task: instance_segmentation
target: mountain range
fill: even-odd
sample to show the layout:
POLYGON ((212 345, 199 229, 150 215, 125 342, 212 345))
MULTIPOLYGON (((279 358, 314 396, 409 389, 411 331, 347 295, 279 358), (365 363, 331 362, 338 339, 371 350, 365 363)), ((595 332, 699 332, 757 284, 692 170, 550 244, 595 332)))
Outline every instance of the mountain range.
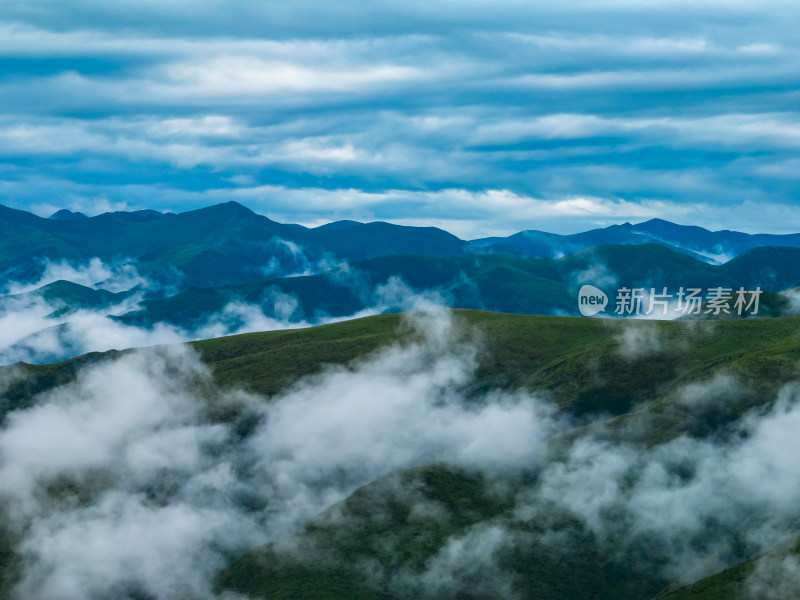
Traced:
MULTIPOLYGON (((127 326, 151 329, 161 325, 179 328, 190 339, 213 322, 221 333, 252 329, 252 314, 273 320, 274 325, 294 327, 367 314, 407 310, 422 298, 453 307, 523 314, 578 315, 577 291, 586 283, 604 290, 610 299, 604 315, 616 316, 616 291, 622 287, 663 290, 674 296, 680 288, 762 290, 757 317, 795 314, 800 307, 796 289, 800 283, 800 235, 774 236, 712 231, 654 220, 637 225, 624 224, 566 237, 527 231, 509 237, 465 241, 437 228, 340 221, 314 228, 275 222, 233 202, 179 214, 144 211, 109 213, 93 217, 61 210, 48 219, 0 206, 0 273, 16 292, 0 297, 0 317, 23 307, 38 307, 40 324, 27 327, 9 345, 5 359, 52 361, 72 357, 81 347, 71 343, 52 343, 52 339, 66 340, 72 316, 91 312, 127 326), (50 279, 34 285, 54 265, 82 266, 99 259, 105 265, 122 265, 136 273, 125 286, 113 281, 66 281, 58 268, 50 279), (707 259, 723 248, 739 254, 719 265, 707 259), (31 354, 29 347, 54 349, 31 354)), ((738 314, 708 314, 705 308, 698 317, 729 318, 738 314)))
POLYGON ((234 201, 202 209, 174 214, 148 210, 106 213, 91 218, 64 209, 47 218, 0 205, 0 277, 11 280, 33 280, 43 270, 43 261, 85 262, 96 256, 104 261, 133 260, 152 277, 166 278, 171 271, 181 271, 184 286, 222 285, 268 275, 278 276, 321 271, 339 261, 358 261, 382 256, 401 255, 453 256, 481 253, 513 254, 531 258, 558 258, 600 245, 630 245, 657 244, 714 265, 758 247, 800 247, 800 233, 787 235, 749 234, 732 231, 711 231, 698 227, 677 225, 657 218, 635 225, 627 223, 570 235, 559 235, 537 231, 525 231, 503 238, 497 237, 466 241, 435 227, 409 227, 380 222, 339 221, 313 228, 292 224, 281 224, 257 214, 234 201))
POLYGON ((762 585, 790 575, 800 555, 800 500, 792 449, 800 416, 797 399, 800 254, 797 237, 707 231, 656 220, 564 236, 527 231, 505 238, 464 241, 440 229, 342 221, 315 228, 276 223, 233 202, 187 213, 125 212, 89 217, 63 210, 46 219, 0 206, 0 261, 6 293, 0 297, 0 338, 5 366, 0 367, 0 472, 7 482, 0 496, 0 598, 34 597, 42 582, 77 581, 99 598, 240 597, 272 599, 541 598, 552 600, 751 600, 762 585), (587 283, 609 292, 611 316, 617 288, 761 288, 761 311, 756 319, 700 313, 707 322, 580 318, 576 294, 587 283), (149 557, 171 567, 154 578, 149 557), (203 338, 186 349, 162 343, 203 338), (86 544, 62 543, 74 539, 76 526, 86 544))
POLYGON ((34 280, 43 270, 43 261, 86 262, 95 257, 105 261, 134 260, 148 277, 168 279, 178 271, 182 282, 188 286, 218 285, 273 274, 315 271, 332 260, 361 260, 377 256, 414 253, 433 255, 462 254, 467 243, 437 228, 404 227, 387 223, 362 223, 342 221, 311 229, 296 225, 281 224, 255 213, 234 201, 203 209, 175 214, 149 210, 107 213, 91 218, 63 218, 63 213, 57 213, 48 220, 29 213, 0 206, 0 277, 11 280, 34 280))
POLYGON ((749 234, 728 230, 710 231, 701 227, 679 225, 657 218, 637 224, 626 223, 569 235, 560 235, 533 230, 523 231, 507 237, 493 237, 474 240, 470 242, 471 247, 493 252, 504 252, 537 257, 559 257, 599 245, 612 244, 638 245, 655 243, 713 264, 725 262, 750 249, 766 246, 785 247, 800 247, 800 234, 773 235, 769 234, 749 234))
POLYGON ((227 303, 237 301, 256 304, 272 315, 275 294, 289 295, 298 301, 290 319, 298 321, 322 314, 333 317, 344 317, 375 306, 382 306, 384 310, 401 310, 404 297, 391 294, 390 280, 397 277, 415 293, 435 293, 449 306, 523 314, 578 314, 576 293, 580 283, 600 281, 611 293, 619 286, 676 290, 682 286, 706 289, 716 287, 756 289, 772 294, 800 285, 800 248, 755 248, 722 265, 711 265, 674 252, 662 246, 652 244, 640 246, 601 246, 559 259, 531 259, 510 255, 495 255, 446 257, 403 255, 382 257, 356 262, 315 275, 258 280, 212 288, 191 288, 171 297, 143 301, 137 309, 118 317, 123 322, 150 325, 162 321, 186 327, 198 324, 211 313, 222 310, 227 303))

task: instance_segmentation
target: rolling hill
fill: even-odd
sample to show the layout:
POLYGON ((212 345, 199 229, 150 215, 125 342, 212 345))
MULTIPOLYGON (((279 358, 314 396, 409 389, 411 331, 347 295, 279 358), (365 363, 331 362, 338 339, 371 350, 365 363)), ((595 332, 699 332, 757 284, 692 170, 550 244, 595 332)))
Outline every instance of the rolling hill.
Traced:
MULTIPOLYGON (((455 311, 464 343, 477 343, 481 349, 475 374, 461 393, 478 407, 498 391, 535 393, 551 399, 569 422, 549 439, 547 452, 528 467, 493 473, 444 463, 424 464, 387 475, 360 488, 307 523, 290 540, 251 550, 232 561, 216 578, 217 588, 237 591, 254 598, 402 598, 421 593, 434 582, 429 572, 456 544, 495 540, 492 553, 478 552, 439 593, 439 597, 496 598, 499 581, 518 596, 542 598, 648 600, 652 598, 734 600, 753 567, 740 561, 752 558, 753 547, 736 541, 740 532, 713 532, 715 538, 731 542, 726 553, 717 557, 728 570, 689 586, 666 575, 660 566, 665 556, 647 537, 611 547, 573 510, 543 492, 546 469, 556 469, 585 440, 594 438, 605 451, 628 448, 644 455, 689 440, 703 448, 736 443, 737 427, 751 416, 768 411, 780 389, 800 376, 800 349, 796 342, 800 320, 793 318, 713 322, 699 326, 690 322, 638 322, 510 315, 477 311, 455 311), (710 389, 703 402, 686 402, 686 389, 710 389), (715 388, 718 374, 738 383, 733 387, 715 388)), ((241 386, 269 401, 294 388, 303 379, 311 381, 335 365, 352 370, 388 344, 414 344, 420 332, 401 326, 401 315, 388 314, 308 329, 250 334, 197 342, 194 346, 222 389, 241 386)), ((3 395, 2 419, 29 404, 33 395, 73 380, 82 367, 118 359, 122 354, 113 351, 42 366, 18 365, 26 377, 10 380, 0 368, 0 379, 11 381, 3 395)), ((247 435, 247 420, 236 406, 222 404, 208 412, 211 422, 242 422, 242 435, 247 435)), ((678 465, 675 477, 693 478, 678 465)), ((800 530, 783 532, 797 536, 800 530)))

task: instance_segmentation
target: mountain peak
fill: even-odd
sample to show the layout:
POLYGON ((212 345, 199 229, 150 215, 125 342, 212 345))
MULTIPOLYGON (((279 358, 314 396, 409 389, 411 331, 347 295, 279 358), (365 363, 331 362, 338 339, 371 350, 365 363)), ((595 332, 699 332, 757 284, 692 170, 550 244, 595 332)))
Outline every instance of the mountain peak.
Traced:
POLYGON ((191 214, 200 215, 210 215, 218 217, 249 218, 255 217, 259 215, 247 207, 235 201, 230 201, 178 214, 187 215, 191 214))
POLYGON ((317 231, 326 231, 342 229, 363 225, 364 224, 353 220, 340 220, 324 224, 314 228, 317 231))
POLYGON ((69 210, 65 208, 58 211, 49 216, 48 218, 54 220, 60 220, 64 221, 73 220, 81 220, 89 218, 84 214, 80 212, 74 212, 69 210))
POLYGON ((698 227, 696 226, 688 226, 682 225, 660 218, 653 218, 639 223, 634 226, 636 228, 658 228, 662 229, 666 228, 675 229, 679 229, 691 227, 698 227))
POLYGON ((223 203, 219 204, 210 208, 214 208, 221 209, 226 211, 251 214, 256 214, 252 210, 243 205, 238 202, 234 201, 230 201, 223 203))

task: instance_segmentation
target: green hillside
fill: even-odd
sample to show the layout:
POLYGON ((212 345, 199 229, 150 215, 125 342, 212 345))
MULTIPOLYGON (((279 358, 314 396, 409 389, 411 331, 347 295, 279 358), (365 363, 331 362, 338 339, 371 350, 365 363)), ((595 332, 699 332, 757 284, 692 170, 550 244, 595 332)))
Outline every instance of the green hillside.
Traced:
POLYGON ((747 584, 756 573, 760 582, 775 584, 777 590, 767 593, 767 598, 779 598, 782 592, 795 597, 798 591, 794 589, 787 589, 783 580, 787 574, 781 572, 781 566, 791 568, 798 563, 800 552, 800 543, 794 542, 727 568, 723 571, 689 585, 678 586, 658 596, 655 600, 749 600, 764 597, 764 593, 747 584))
MULTIPOLYGON (((619 284, 631 287, 657 287, 665 286, 675 289, 680 286, 703 288, 736 283, 724 269, 724 265, 720 266, 711 265, 681 253, 676 252, 658 244, 642 244, 640 245, 601 245, 565 257, 558 262, 562 273, 581 273, 601 266, 598 275, 609 275, 616 278, 619 284)), ((593 283, 590 278, 586 283, 593 283)), ((750 282, 741 282, 745 285, 750 282)))
MULTIPOLYGON (((498 557, 522 598, 579 598, 649 599, 672 584, 654 571, 643 549, 610 549, 596 541, 580 522, 556 505, 545 504, 540 511, 549 515, 546 521, 515 521, 509 512, 514 494, 532 484, 524 478, 506 480, 511 492, 495 494, 487 489, 479 474, 436 466, 397 474, 361 489, 334 510, 335 518, 325 515, 306 526, 297 543, 326 558, 299 560, 274 546, 244 555, 218 576, 218 586, 262 598, 401 598, 392 590, 391 573, 419 568, 443 547, 444 540, 462 535, 477 524, 513 523, 513 531, 531 533, 498 557), (421 490, 414 502, 444 504, 448 517, 412 518, 413 505, 397 489, 421 490), (569 551, 534 542, 539 527, 569 539, 569 551), (384 573, 367 578, 357 565, 376 560, 384 573), (375 515, 392 515, 389 521, 375 515)), ((628 442, 650 446, 682 435, 699 436, 714 435, 745 412, 769 399, 781 384, 798 377, 798 319, 717 323, 712 330, 698 332, 686 323, 657 323, 663 349, 687 343, 678 351, 661 351, 635 358, 619 357, 617 336, 625 325, 618 322, 539 317, 523 317, 466 311, 458 314, 487 334, 487 357, 479 372, 477 386, 523 387, 548 390, 561 401, 561 409, 576 414, 596 413, 589 427, 624 433, 628 442), (675 402, 677 389, 690 382, 703 381, 719 370, 739 376, 752 391, 700 414, 675 402)), ((668 598, 728 599, 748 573, 746 564, 674 593, 668 598)), ((363 320, 378 328, 390 325, 389 317, 363 320)), ((457 597, 494 597, 490 589, 468 594, 457 597)), ((198 345, 206 353, 217 352, 217 341, 198 345)), ((246 343, 248 336, 227 339, 227 344, 246 343)), ((645 330, 654 324, 639 323, 626 326, 645 330)), ((262 349, 251 354, 254 366, 262 349)))
POLYGON ((720 267, 731 279, 742 282, 760 282, 762 289, 774 291, 796 286, 800 273, 800 248, 762 247, 748 250, 728 262, 720 267))
MULTIPOLYGON (((546 390, 559 400, 561 407, 580 413, 624 413, 641 401, 668 394, 687 382, 702 380, 721 368, 742 378, 747 384, 768 394, 800 373, 800 318, 720 321, 699 326, 691 322, 673 321, 656 322, 517 315, 456 309, 455 315, 483 333, 484 355, 477 372, 475 389, 521 387, 546 390), (624 332, 642 330, 659 343, 633 359, 619 353, 620 339, 624 332)), ((325 364, 346 364, 410 333, 398 327, 401 315, 387 314, 311 328, 245 334, 192 343, 220 382, 241 385, 268 396, 277 393, 296 378, 315 373, 325 364)), ((49 365, 25 365, 27 389, 44 389, 56 382, 68 381, 78 365, 116 355, 112 353, 97 353, 49 365)), ((20 397, 27 395, 10 388, 5 395, 20 397)))
MULTIPOLYGON (((232 590, 254 598, 342 599, 347 598, 404 598, 431 593, 423 586, 397 592, 391 580, 396 572, 423 574, 427 562, 433 559, 447 541, 467 535, 471 528, 503 524, 520 540, 501 550, 495 558, 521 598, 576 599, 610 598, 647 600, 665 586, 666 581, 648 571, 631 556, 620 556, 616 550, 604 549, 582 523, 552 503, 541 506, 548 516, 531 521, 513 519, 511 494, 497 493, 491 482, 480 474, 455 468, 434 465, 397 474, 359 489, 339 505, 307 524, 295 542, 309 554, 299 558, 274 546, 248 552, 222 571, 216 581, 218 588, 232 590), (430 505, 440 508, 445 515, 415 515, 418 505, 430 505), (554 547, 543 541, 546 534, 560 536, 562 548, 554 547), (361 565, 373 562, 372 573, 366 577, 361 565)), ((460 590, 439 595, 448 598, 495 598, 503 585, 488 572, 481 576, 480 565, 469 565, 477 572, 466 577, 460 590)), ((514 481, 519 491, 527 482, 514 481)))
MULTIPOLYGON (((646 545, 616 547, 600 542, 582 521, 553 501, 537 497, 537 471, 516 470, 490 482, 480 471, 436 463, 395 472, 360 489, 304 526, 289 546, 305 548, 302 559, 279 544, 253 550, 233 561, 216 578, 216 586, 263 598, 405 598, 423 591, 412 586, 398 590, 398 574, 418 578, 449 542, 493 526, 507 533, 509 543, 500 545, 486 573, 479 564, 455 585, 461 592, 443 592, 440 597, 497 598, 489 584, 497 574, 522 598, 648 600, 669 589, 668 599, 728 600, 751 567, 734 565, 748 556, 731 555, 728 571, 685 588, 668 579, 657 569, 658 553, 646 545), (518 494, 526 494, 534 516, 520 515, 513 506, 518 494), (435 507, 430 512, 418 513, 417 506, 435 507), (561 542, 556 546, 546 540, 555 535, 561 542)), ((454 312, 469 340, 479 342, 479 366, 463 395, 480 401, 487 391, 524 389, 538 392, 556 401, 561 411, 575 418, 574 425, 550 441, 554 461, 571 442, 587 433, 647 449, 685 435, 694 439, 713 438, 748 411, 771 402, 780 386, 800 376, 800 318, 706 322, 653 322, 526 316, 463 310, 454 312), (706 382, 720 372, 737 379, 741 388, 701 411, 678 400, 686 384, 706 382), (640 341, 634 349, 625 345, 632 339, 640 341)), ((388 343, 410 343, 419 333, 401 325, 401 315, 388 314, 314 328, 240 335, 198 342, 194 346, 221 386, 241 386, 270 398, 330 364, 353 365, 388 343)), ((119 356, 115 352, 90 355, 51 365, 18 365, 27 377, 9 382, 3 394, 3 416, 28 404, 33 394, 72 380, 80 367, 119 356)), ((208 414, 213 421, 237 419, 237 407, 219 406, 208 414)))
POLYGON ((748 578, 751 574, 755 566, 755 559, 741 563, 712 576, 687 586, 683 586, 658 596, 656 600, 745 600, 744 590, 748 578))

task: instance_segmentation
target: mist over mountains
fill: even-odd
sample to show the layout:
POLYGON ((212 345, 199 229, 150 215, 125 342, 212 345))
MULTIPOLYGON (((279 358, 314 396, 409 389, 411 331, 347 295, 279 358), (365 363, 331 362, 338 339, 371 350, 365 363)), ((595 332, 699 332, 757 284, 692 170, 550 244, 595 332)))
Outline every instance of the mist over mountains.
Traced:
POLYGON ((800 598, 800 55, 798 0, 565 1, 190 0, 0 0, 0 600, 790 600, 800 598))
POLYGON ((253 598, 451 598, 685 600, 697 589, 734 590, 709 600, 754 600, 794 589, 800 521, 795 461, 785 459, 798 419, 796 338, 800 255, 795 236, 750 236, 650 221, 561 237, 526 231, 508 238, 465 241, 439 229, 344 221, 315 228, 280 224, 231 203, 179 215, 145 211, 88 216, 60 211, 48 219, 1 209, 3 285, 0 307, 0 374, 0 598, 210 600, 253 598), (747 318, 699 311, 695 319, 664 320, 565 318, 579 313, 577 291, 586 284, 607 290, 692 287, 760 289, 760 312, 747 318))
POLYGON ((754 235, 731 231, 709 231, 699 227, 683 226, 656 219, 635 225, 628 223, 571 235, 559 235, 536 231, 524 231, 505 238, 488 238, 465 241, 437 228, 400 226, 381 222, 365 223, 340 221, 314 228, 278 223, 255 213, 234 201, 198 210, 175 214, 150 210, 106 213, 91 218, 62 209, 47 219, 22 211, 0 206, 0 271, 7 280, 31 280, 41 276, 47 262, 86 263, 95 257, 107 262, 132 259, 149 277, 166 278, 172 268, 180 271, 184 286, 217 285, 254 277, 317 272, 337 261, 356 261, 383 256, 407 254, 446 256, 480 253, 515 254, 532 258, 557 258, 600 245, 627 245, 658 244, 712 264, 722 263, 750 249, 762 247, 800 247, 800 234, 780 235, 754 235))
POLYGON ((265 276, 316 272, 324 268, 330 260, 360 260, 385 255, 417 253, 435 255, 462 254, 466 243, 439 229, 405 227, 383 223, 340 222, 312 229, 296 225, 285 225, 256 214, 238 203, 229 202, 204 209, 177 214, 161 213, 152 210, 109 213, 86 219, 43 219, 26 212, 2 207, 0 211, 0 232, 5 237, 0 249, 0 272, 8 280, 32 280, 42 275, 44 261, 55 262, 85 263, 95 257, 107 262, 134 260, 145 276, 166 281, 177 272, 183 285, 192 286, 217 285, 265 276))
POLYGON ((637 225, 626 224, 564 237, 529 230, 507 237, 464 241, 440 229, 342 221, 314 228, 276 223, 234 202, 178 214, 143 211, 108 213, 92 217, 61 210, 48 219, 0 206, 0 262, 4 296, 0 297, 0 322, 4 324, 0 362, 49 362, 92 351, 206 338, 251 331, 300 327, 410 308, 421 298, 452 307, 525 314, 578 315, 577 292, 584 283, 601 287, 612 299, 604 316, 615 316, 614 291, 623 287, 658 290, 727 288, 763 291, 759 316, 793 315, 799 306, 794 289, 800 282, 800 235, 751 235, 729 231, 715 232, 653 220, 637 225))
POLYGON ((736 594, 709 598, 762 598, 761 590, 791 589, 798 524, 797 466, 785 450, 795 447, 798 416, 796 319, 742 320, 704 324, 514 316, 472 311, 449 312, 430 306, 412 315, 384 315, 296 331, 249 334, 179 346, 91 355, 53 365, 0 368, 0 478, 5 484, 0 495, 0 596, 12 598, 276 598, 535 598, 649 600, 656 598, 692 598, 693 585, 735 589, 736 594))

